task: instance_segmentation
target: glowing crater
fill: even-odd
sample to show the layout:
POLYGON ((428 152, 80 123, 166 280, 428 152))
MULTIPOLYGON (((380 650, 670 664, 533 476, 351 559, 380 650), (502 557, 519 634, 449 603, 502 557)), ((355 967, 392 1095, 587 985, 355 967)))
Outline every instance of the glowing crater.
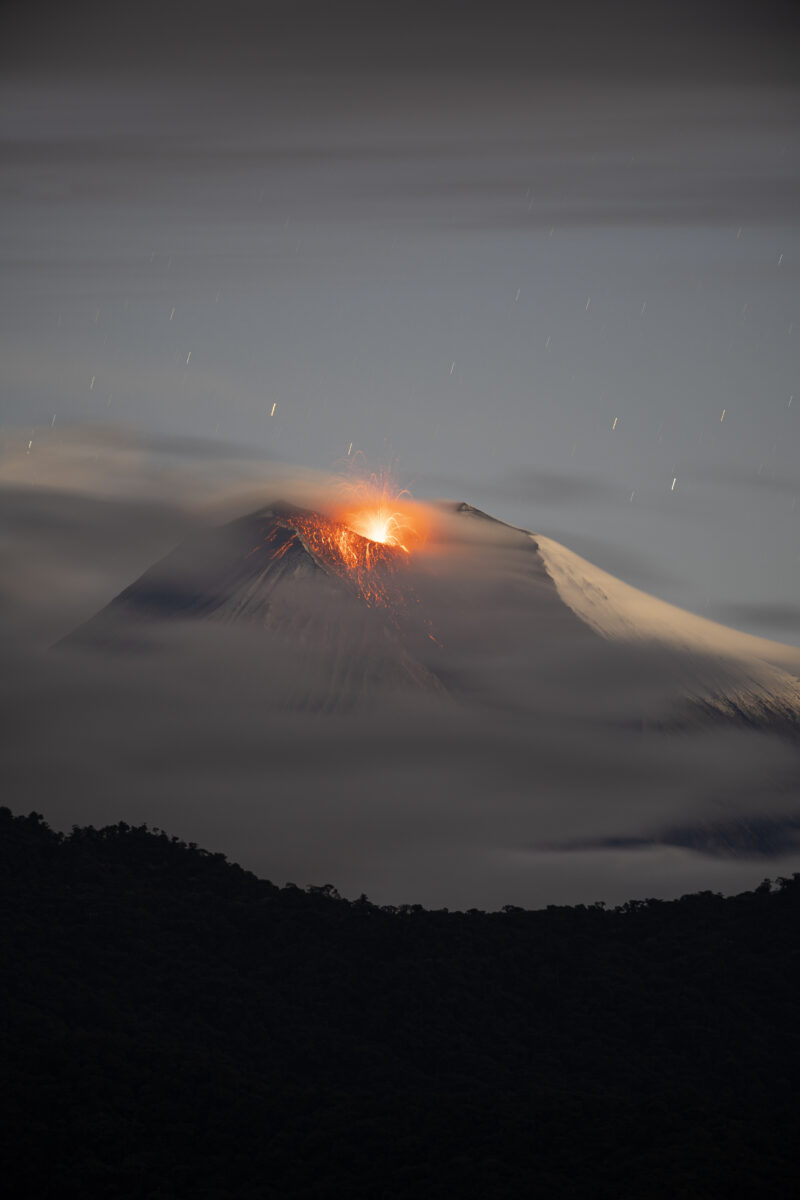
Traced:
POLYGON ((409 543, 413 541, 416 531, 407 516, 400 512, 389 512, 381 507, 359 510, 347 514, 346 522, 350 529, 373 542, 400 548, 407 553, 409 552, 409 543))

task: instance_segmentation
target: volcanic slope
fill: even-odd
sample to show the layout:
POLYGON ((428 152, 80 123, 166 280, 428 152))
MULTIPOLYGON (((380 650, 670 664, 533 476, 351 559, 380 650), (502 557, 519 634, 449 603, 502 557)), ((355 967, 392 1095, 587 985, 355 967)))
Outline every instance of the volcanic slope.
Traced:
MULTIPOLYGON (((624 583, 546 536, 510 526, 465 503, 449 507, 459 525, 517 549, 518 561, 510 575, 511 585, 527 597, 522 616, 532 632, 524 637, 517 626, 513 635, 522 656, 523 642, 533 640, 540 663, 528 661, 529 675, 548 661, 541 649, 544 639, 551 647, 557 643, 560 665, 579 691, 587 679, 595 691, 584 699, 600 711, 620 693, 620 680, 627 674, 633 685, 626 696, 648 693, 647 718, 657 724, 688 726, 712 717, 800 736, 800 648, 745 634, 681 609, 624 583), (581 660, 591 661, 592 671, 582 671, 581 660)), ((508 638, 511 625, 507 619, 501 623, 508 638)))
POLYGON ((265 632, 291 661, 291 707, 346 708, 388 690, 443 697, 445 693, 501 711, 680 727, 715 719, 798 735, 800 731, 800 650, 740 633, 680 609, 623 583, 549 538, 504 523, 467 504, 442 505, 441 554, 433 547, 418 564, 400 548, 373 542, 321 513, 277 502, 179 545, 64 640, 63 645, 117 650, 146 644, 153 630, 204 619, 220 625, 265 632))
POLYGON ((403 578, 406 556, 402 550, 372 542, 317 513, 279 502, 186 541, 151 567, 95 615, 60 642, 60 647, 118 651, 149 648, 152 630, 167 631, 170 625, 207 620, 219 625, 261 629, 293 653, 293 705, 322 709, 347 707, 380 691, 410 690, 442 695, 445 691, 435 675, 405 650, 400 629, 407 590, 403 578))
POLYGON ((671 651, 684 663, 702 665, 687 682, 688 697, 701 710, 742 718, 757 724, 774 722, 800 728, 800 650, 733 630, 651 596, 611 576, 547 537, 531 535, 562 600, 603 639, 628 647, 659 646, 671 651))

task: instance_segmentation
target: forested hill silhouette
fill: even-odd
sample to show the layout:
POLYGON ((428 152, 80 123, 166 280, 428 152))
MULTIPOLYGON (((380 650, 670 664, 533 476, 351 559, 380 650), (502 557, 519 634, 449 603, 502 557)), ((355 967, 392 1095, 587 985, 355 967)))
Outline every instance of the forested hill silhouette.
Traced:
POLYGON ((578 1197, 788 1197, 796 1181, 800 875, 730 899, 707 892, 675 900, 489 913, 375 907, 365 898, 345 901, 331 888, 277 887, 212 854, 145 827, 76 828, 67 836, 51 831, 39 815, 17 816, 0 811, 0 887, 2 891, 4 1074, 1 1134, 6 1196, 156 1200, 327 1198, 578 1197))

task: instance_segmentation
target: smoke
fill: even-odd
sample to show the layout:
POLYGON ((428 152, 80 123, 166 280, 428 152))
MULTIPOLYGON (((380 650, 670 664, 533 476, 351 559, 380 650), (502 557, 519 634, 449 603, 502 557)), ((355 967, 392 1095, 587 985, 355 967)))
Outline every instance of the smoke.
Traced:
MULTIPOLYGON (((449 694, 403 681, 389 668, 399 653, 380 622, 312 587, 303 598, 304 621, 334 631, 329 640, 244 625, 166 622, 137 628, 136 648, 52 649, 52 643, 90 617, 155 560, 211 522, 225 521, 280 498, 323 506, 330 480, 209 444, 151 443, 108 432, 62 434, 32 451, 7 444, 0 468, 0 527, 5 563, 0 601, 5 633, 0 644, 0 722, 5 735, 3 799, 17 811, 39 810, 58 828, 77 823, 146 822, 226 854, 275 882, 332 883, 348 896, 365 892, 376 902, 485 907, 607 900, 751 886, 772 869, 754 850, 736 854, 738 832, 755 820, 796 816, 797 748, 777 737, 720 723, 668 729, 654 723, 673 701, 690 665, 657 650, 626 651, 595 639, 559 602, 526 538, 479 515, 433 509, 430 538, 410 569, 409 584, 437 639, 410 618, 406 644, 424 667, 446 683, 449 694), (723 847, 703 830, 732 830, 723 847), (331 678, 347 703, 331 704, 331 678), (675 830, 698 833, 676 844, 675 830)), ((787 873, 798 860, 789 836, 773 873, 787 873)))

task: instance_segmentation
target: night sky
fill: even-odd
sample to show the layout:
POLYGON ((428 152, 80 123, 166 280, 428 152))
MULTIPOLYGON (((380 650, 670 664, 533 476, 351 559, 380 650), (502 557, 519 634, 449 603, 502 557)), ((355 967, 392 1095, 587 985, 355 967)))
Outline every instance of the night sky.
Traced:
POLYGON ((231 444, 303 467, 331 469, 354 443, 373 462, 392 460, 415 495, 460 498, 556 539, 647 591, 750 631, 800 644, 800 235, 797 38, 790 4, 749 5, 744 13, 720 5, 512 5, 196 2, 190 3, 11 5, 4 9, 0 127, 2 141, 0 347, 2 432, 40 445, 46 431, 88 421, 231 444))

